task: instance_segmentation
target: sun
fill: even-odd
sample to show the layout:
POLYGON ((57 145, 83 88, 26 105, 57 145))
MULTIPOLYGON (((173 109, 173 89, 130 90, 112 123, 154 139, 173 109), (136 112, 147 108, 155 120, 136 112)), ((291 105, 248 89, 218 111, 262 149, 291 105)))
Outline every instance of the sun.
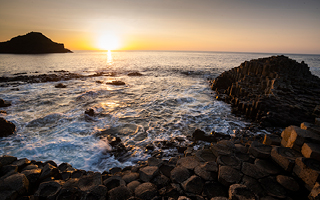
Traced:
POLYGON ((97 45, 99 49, 104 50, 115 50, 119 48, 120 47, 120 43, 119 39, 116 35, 112 34, 103 34, 98 38, 97 45))

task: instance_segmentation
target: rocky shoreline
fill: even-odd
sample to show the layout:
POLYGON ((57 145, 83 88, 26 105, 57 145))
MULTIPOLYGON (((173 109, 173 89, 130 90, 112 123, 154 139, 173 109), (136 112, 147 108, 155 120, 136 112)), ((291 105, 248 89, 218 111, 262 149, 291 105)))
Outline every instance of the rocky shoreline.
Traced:
POLYGON ((189 148, 184 151, 184 155, 173 157, 169 160, 154 157, 150 157, 147 161, 141 161, 136 165, 123 168, 116 167, 102 173, 76 169, 66 162, 59 165, 52 161, 44 162, 4 155, 0 159, 0 199, 107 199, 111 200, 128 199, 169 199, 190 200, 259 199, 267 200, 280 199, 320 199, 320 193, 320 120, 317 119, 316 124, 302 123, 300 127, 294 126, 289 126, 280 135, 272 134, 267 134, 259 140, 255 138, 246 138, 232 137, 228 140, 223 139, 197 150, 189 148))

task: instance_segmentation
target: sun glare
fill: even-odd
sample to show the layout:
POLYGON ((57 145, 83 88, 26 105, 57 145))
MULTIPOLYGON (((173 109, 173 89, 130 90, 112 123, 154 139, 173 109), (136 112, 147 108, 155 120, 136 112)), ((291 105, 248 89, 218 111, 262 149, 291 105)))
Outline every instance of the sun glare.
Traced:
POLYGON ((104 50, 115 50, 119 48, 120 46, 119 38, 115 35, 111 34, 104 34, 100 36, 98 40, 98 44, 97 44, 99 49, 104 50))

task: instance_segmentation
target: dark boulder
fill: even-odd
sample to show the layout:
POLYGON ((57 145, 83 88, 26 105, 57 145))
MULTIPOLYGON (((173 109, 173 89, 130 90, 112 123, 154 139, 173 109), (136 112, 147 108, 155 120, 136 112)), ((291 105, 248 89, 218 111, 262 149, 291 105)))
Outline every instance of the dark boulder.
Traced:
POLYGON ((11 105, 12 104, 5 101, 2 99, 0 99, 0 107, 7 107, 11 105))
POLYGON ((16 127, 13 123, 8 121, 1 117, 0 118, 0 137, 3 137, 8 136, 14 133, 16 129, 16 127))
POLYGON ((86 108, 85 114, 92 117, 93 115, 94 117, 95 113, 93 109, 91 108, 87 109, 86 108))
POLYGON ((59 84, 55 85, 55 88, 66 88, 67 86, 61 83, 57 83, 59 84))
POLYGON ((242 115, 258 123, 263 127, 285 127, 291 125, 299 125, 301 121, 314 122, 316 115, 315 109, 317 105, 320 105, 320 78, 310 73, 308 65, 303 62, 299 63, 284 56, 273 56, 268 58, 262 58, 244 62, 241 65, 223 73, 212 82, 212 89, 216 91, 217 99, 222 100, 232 105, 232 112, 238 115, 242 115))
POLYGON ((72 53, 71 51, 65 48, 64 49, 64 44, 54 42, 50 39, 45 36, 41 33, 37 32, 31 32, 25 35, 15 37, 8 41, 4 42, 0 42, 0 53, 26 54, 33 54, 54 53, 72 53))
POLYGON ((144 75, 138 72, 132 72, 127 74, 129 75, 127 76, 142 76, 144 75))
POLYGON ((125 85, 126 83, 122 81, 113 81, 111 82, 107 82, 106 84, 114 85, 118 86, 119 85, 125 85))

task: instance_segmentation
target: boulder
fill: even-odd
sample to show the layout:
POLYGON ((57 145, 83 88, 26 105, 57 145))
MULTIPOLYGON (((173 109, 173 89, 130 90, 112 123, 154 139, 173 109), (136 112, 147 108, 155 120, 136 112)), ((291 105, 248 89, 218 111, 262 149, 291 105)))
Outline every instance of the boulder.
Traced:
POLYGON ((277 163, 285 170, 291 173, 295 163, 295 159, 298 157, 302 157, 301 153, 298 152, 288 147, 280 147, 274 146, 271 152, 271 156, 273 160, 277 163))
POLYGON ((89 191, 98 186, 98 185, 102 185, 102 177, 100 173, 97 172, 92 174, 82 176, 78 181, 78 186, 80 190, 85 191, 89 191))
POLYGON ((147 182, 148 182, 153 178, 159 174, 159 168, 156 166, 147 166, 145 167, 140 169, 139 176, 142 181, 147 182))
POLYGON ((61 83, 59 83, 55 85, 55 88, 66 88, 67 86, 61 83))
POLYGON ((83 200, 103 200, 107 199, 108 190, 106 186, 102 185, 98 185, 93 188, 88 192, 84 195, 83 200))
POLYGON ((159 189, 163 187, 164 187, 170 183, 170 179, 167 177, 161 174, 157 176, 152 179, 151 182, 152 183, 158 187, 156 188, 160 188, 159 189))
POLYGON ((261 170, 267 173, 268 174, 275 175, 280 173, 281 171, 281 170, 278 165, 274 164, 272 160, 256 159, 254 163, 256 167, 257 166, 261 170))
POLYGON ((312 189, 308 197, 310 200, 316 200, 320 199, 320 186, 319 182, 317 182, 312 189))
POLYGON ((253 178, 258 179, 268 176, 269 174, 262 170, 254 164, 252 164, 247 162, 243 162, 241 172, 242 170, 242 173, 253 178))
POLYGON ((87 109, 86 108, 85 114, 89 116, 93 117, 95 114, 94 110, 91 108, 87 109))
POLYGON ((276 178, 277 182, 285 188, 290 191, 294 192, 298 192, 300 188, 299 185, 295 179, 291 177, 282 175, 278 175, 276 178))
POLYGON ((240 184, 234 184, 230 186, 229 191, 229 199, 234 200, 238 199, 245 200, 259 200, 259 197, 251 190, 244 185, 240 184))
POLYGON ((13 165, 17 165, 18 166, 18 170, 20 171, 25 167, 31 163, 31 161, 26 158, 22 158, 22 159, 17 160, 12 163, 13 165))
POLYGON ((315 143, 304 143, 302 146, 301 151, 302 155, 307 158, 310 158, 320 161, 320 145, 315 143))
POLYGON ((265 135, 264 139, 263 144, 268 145, 273 145, 280 146, 281 142, 281 137, 273 134, 265 134, 265 135))
POLYGON ((187 156, 189 157, 184 157, 179 159, 177 162, 177 166, 181 166, 186 168, 190 170, 194 170, 193 169, 201 164, 197 158, 193 156, 187 156))
POLYGON ((187 168, 180 166, 175 167, 170 173, 171 175, 171 179, 172 181, 177 183, 181 183, 188 179, 190 176, 189 170, 187 168))
POLYGON ((253 141, 250 146, 249 151, 250 154, 257 158, 269 158, 271 153, 272 147, 273 146, 261 144, 260 142, 254 141, 253 141))
POLYGON ((130 172, 130 173, 124 175, 122 178, 126 183, 129 183, 133 181, 138 179, 139 177, 139 173, 134 172, 130 172))
POLYGON ((121 186, 126 186, 126 183, 125 182, 121 177, 117 176, 113 176, 111 177, 110 177, 103 181, 103 185, 105 185, 108 189, 109 190, 110 190, 116 187, 121 186))
POLYGON ((126 75, 131 76, 142 76, 144 75, 139 72, 131 72, 126 75))
POLYGON ((295 165, 293 171, 296 175, 304 181, 308 190, 311 190, 314 186, 316 183, 316 182, 320 180, 320 162, 316 160, 308 158, 300 157, 295 159, 295 165))
POLYGON ((114 81, 110 82, 105 83, 111 85, 117 85, 115 86, 121 85, 125 85, 126 83, 122 81, 114 81))
POLYGON ((8 165, 12 163, 17 160, 17 157, 12 156, 8 155, 4 155, 0 157, 0 162, 2 166, 8 165))
POLYGON ((192 136, 195 141, 199 141, 212 142, 216 141, 212 136, 208 135, 205 135, 207 134, 203 131, 199 129, 196 129, 192 135, 192 136))
POLYGON ((8 121, 1 117, 0 118, 0 137, 5 137, 11 135, 16 131, 16 127, 13 123, 8 121))
POLYGON ((153 184, 149 182, 145 182, 147 183, 143 183, 136 188, 135 191, 135 196, 138 198, 146 200, 150 200, 156 196, 158 194, 157 187, 153 184))
POLYGON ((34 195, 36 199, 55 199, 62 187, 63 183, 63 181, 59 180, 53 180, 55 181, 50 181, 41 183, 38 188, 34 195))
POLYGON ((243 175, 241 172, 229 166, 220 166, 219 169, 218 178, 219 182, 223 184, 224 186, 228 187, 233 184, 239 183, 240 182, 243 175))
POLYGON ((42 180, 43 180, 50 177, 54 177, 59 178, 60 175, 59 170, 58 168, 54 166, 49 163, 47 163, 43 168, 41 172, 41 174, 39 178, 42 180))
POLYGON ((133 192, 134 192, 136 187, 138 187, 141 183, 140 182, 135 180, 136 181, 133 181, 127 184, 127 188, 128 188, 133 192))
POLYGON ((240 169, 241 167, 241 159, 240 161, 237 157, 233 156, 226 155, 222 155, 217 158, 217 164, 221 166, 230 166, 234 168, 240 169))
POLYGON ((271 177, 267 177, 259 180, 260 183, 262 187, 266 193, 267 194, 273 197, 280 198, 285 198, 287 196, 287 192, 286 191, 275 179, 276 178, 271 177))
POLYGON ((126 188, 128 187, 123 186, 120 186, 116 187, 108 191, 108 194, 109 200, 118 200, 127 199, 132 196, 130 189, 126 188))
POLYGON ((14 191, 18 193, 19 195, 23 195, 27 193, 28 191, 29 186, 29 182, 25 175, 24 174, 16 173, 0 181, 0 191, 6 191, 4 190, 10 191, 14 191))
POLYGON ((206 182, 203 187, 203 193, 201 193, 209 198, 207 199, 210 199, 216 197, 227 197, 228 195, 228 187, 223 186, 222 184, 216 181, 209 181, 211 182, 206 182))
POLYGON ((204 184, 201 178, 195 175, 192 176, 182 183, 182 186, 185 191, 188 192, 196 194, 201 194, 202 190, 203 190, 203 186, 204 184))
POLYGON ((0 107, 6 107, 11 106, 11 103, 9 103, 5 101, 2 99, 0 99, 0 107))
POLYGON ((244 175, 242 179, 241 184, 245 185, 246 187, 250 189, 256 194, 260 196, 263 196, 265 192, 264 193, 264 189, 261 186, 257 179, 255 179, 246 175, 244 175))

